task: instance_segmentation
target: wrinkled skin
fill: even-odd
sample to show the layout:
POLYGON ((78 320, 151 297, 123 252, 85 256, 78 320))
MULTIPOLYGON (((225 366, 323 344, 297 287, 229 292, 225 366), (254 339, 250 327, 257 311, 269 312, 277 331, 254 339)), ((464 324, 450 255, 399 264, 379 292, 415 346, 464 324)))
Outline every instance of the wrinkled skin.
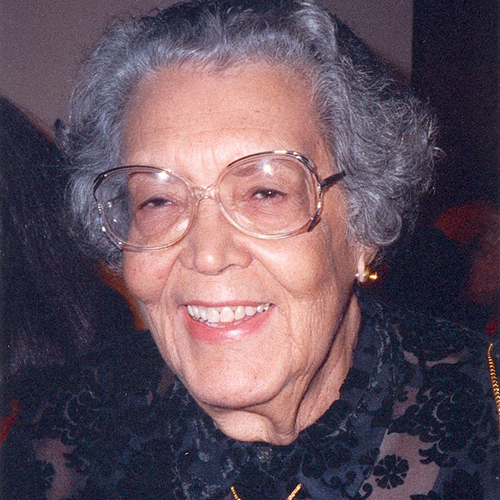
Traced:
MULTIPOLYGON (((336 185, 326 192, 321 220, 313 231, 278 240, 263 240, 243 234, 226 221, 214 200, 202 200, 194 224, 183 240, 168 249, 151 252, 124 252, 124 276, 129 289, 139 302, 162 356, 203 408, 226 435, 243 440, 260 440, 282 444, 292 442, 301 430, 316 421, 338 396, 340 386, 349 368, 360 320, 357 301, 352 289, 355 273, 364 267, 365 253, 346 238, 346 211, 341 185, 336 185), (247 303, 268 303, 273 304, 249 335, 213 342, 202 341, 192 335, 192 321, 186 313, 186 304, 218 305, 247 303)), ((312 160, 321 179, 337 171, 319 132, 307 84, 295 74, 283 68, 259 63, 219 71, 187 67, 159 72, 137 87, 127 109, 122 164, 168 166, 202 187, 210 185, 230 162, 249 154, 272 150, 291 150, 300 152, 312 160)))

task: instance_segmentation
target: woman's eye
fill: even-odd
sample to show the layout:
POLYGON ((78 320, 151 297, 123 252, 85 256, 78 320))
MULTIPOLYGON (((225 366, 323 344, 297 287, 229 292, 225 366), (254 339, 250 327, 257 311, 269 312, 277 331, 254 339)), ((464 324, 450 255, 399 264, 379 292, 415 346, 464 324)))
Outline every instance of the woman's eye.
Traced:
POLYGON ((145 201, 140 203, 139 205, 139 209, 141 210, 147 208, 162 208, 173 204, 172 200, 169 199, 164 197, 161 197, 157 196, 159 197, 154 197, 150 198, 145 201))
POLYGON ((273 200, 287 196, 282 192, 278 190, 269 188, 263 188, 256 190, 253 195, 254 198, 261 200, 273 200))

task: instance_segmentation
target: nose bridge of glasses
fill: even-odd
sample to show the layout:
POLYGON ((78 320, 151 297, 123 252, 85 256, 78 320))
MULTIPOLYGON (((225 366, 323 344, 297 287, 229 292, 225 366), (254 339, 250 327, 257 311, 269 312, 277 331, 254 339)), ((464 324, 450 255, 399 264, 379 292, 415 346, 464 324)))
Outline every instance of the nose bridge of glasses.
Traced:
POLYGON ((205 187, 200 186, 196 186, 192 187, 195 200, 195 204, 198 204, 201 200, 210 199, 216 200, 216 184, 214 183, 209 186, 205 187))
POLYGON ((205 187, 199 186, 192 186, 192 190, 195 200, 194 204, 193 221, 200 218, 200 201, 211 199, 216 203, 210 208, 207 207, 202 211, 206 214, 202 216, 204 218, 208 216, 209 224, 213 224, 215 219, 213 217, 217 211, 220 216, 231 224, 234 225, 233 221, 224 208, 219 199, 218 186, 217 181, 209 186, 205 187))

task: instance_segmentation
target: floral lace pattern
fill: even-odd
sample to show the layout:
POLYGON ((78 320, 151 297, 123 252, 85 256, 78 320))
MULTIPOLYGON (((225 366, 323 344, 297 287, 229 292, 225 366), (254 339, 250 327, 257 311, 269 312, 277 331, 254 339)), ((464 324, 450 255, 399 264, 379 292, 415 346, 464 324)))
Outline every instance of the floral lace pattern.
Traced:
POLYGON ((378 477, 375 480, 377 484, 380 488, 386 488, 388 489, 395 488, 403 484, 409 470, 408 461, 394 455, 389 455, 380 460, 373 471, 373 475, 378 477))
POLYGON ((478 335, 450 324, 386 308, 365 293, 359 293, 364 319, 351 369, 341 389, 341 396, 313 426, 306 428, 290 446, 236 442, 218 431, 209 417, 203 413, 180 382, 171 378, 148 333, 121 338, 70 364, 40 373, 29 373, 11 383, 8 394, 22 402, 19 417, 2 448, 2 473, 5 499, 112 500, 229 500, 231 484, 243 500, 282 500, 301 482, 303 486, 296 499, 409 499, 414 500, 497 499, 500 491, 498 429, 486 364, 486 346, 478 335))

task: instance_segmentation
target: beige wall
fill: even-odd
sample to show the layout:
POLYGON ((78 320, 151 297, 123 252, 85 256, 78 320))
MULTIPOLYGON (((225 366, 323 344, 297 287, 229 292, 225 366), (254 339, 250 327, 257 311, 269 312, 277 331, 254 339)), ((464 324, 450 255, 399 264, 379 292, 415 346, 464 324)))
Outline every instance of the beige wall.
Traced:
MULTIPOLYGON (((174 1, 142 0, 1 0, 0 8, 0 91, 17 104, 41 119, 50 127, 56 118, 64 117, 74 71, 83 50, 95 41, 101 31, 112 16, 121 16, 128 13, 143 13, 158 5, 166 5, 174 1)), ((323 0, 323 4, 330 7, 379 54, 408 76, 411 66, 412 10, 413 0, 323 0)))

